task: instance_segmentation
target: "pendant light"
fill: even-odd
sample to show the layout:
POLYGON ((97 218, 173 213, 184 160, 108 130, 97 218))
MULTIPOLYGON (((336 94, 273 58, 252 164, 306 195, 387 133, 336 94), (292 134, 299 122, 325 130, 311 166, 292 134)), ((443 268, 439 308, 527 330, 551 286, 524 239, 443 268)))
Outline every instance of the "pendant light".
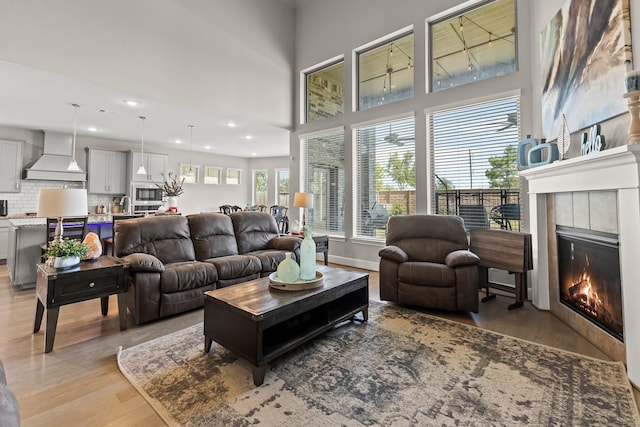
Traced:
POLYGON ((139 116, 142 122, 142 128, 141 149, 141 163, 136 173, 139 175, 145 175, 147 174, 146 170, 144 166, 144 122, 146 118, 145 116, 139 116))
POLYGON ((71 104, 74 108, 74 121, 73 128, 72 151, 72 159, 69 164, 67 168, 68 171, 82 172, 82 169, 78 165, 75 159, 76 137, 77 129, 77 109, 80 105, 73 103, 75 104, 71 104))
POLYGON ((193 131, 194 125, 187 125, 190 129, 190 158, 188 176, 192 177, 193 175, 194 177, 194 171, 192 165, 192 161, 193 143, 192 139, 193 135, 193 131))

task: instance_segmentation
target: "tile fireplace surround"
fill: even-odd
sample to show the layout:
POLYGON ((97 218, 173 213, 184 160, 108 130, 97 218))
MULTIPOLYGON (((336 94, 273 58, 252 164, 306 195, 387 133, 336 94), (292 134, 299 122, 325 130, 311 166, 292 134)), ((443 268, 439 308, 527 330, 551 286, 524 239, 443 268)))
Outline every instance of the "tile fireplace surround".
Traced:
MULTIPOLYGON (((619 236, 620 263, 622 287, 624 330, 624 347, 628 376, 633 385, 640 388, 640 335, 636 329, 640 322, 640 145, 625 145, 585 156, 556 162, 519 172, 528 182, 530 232, 533 238, 534 269, 531 275, 531 293, 533 305, 540 309, 549 310, 557 301, 557 264, 556 250, 549 242, 555 242, 555 218, 552 218, 554 196, 565 193, 596 192, 602 191, 615 196, 610 211, 617 213, 617 228, 619 236)), ((607 208, 601 205, 591 211, 591 215, 607 208)))

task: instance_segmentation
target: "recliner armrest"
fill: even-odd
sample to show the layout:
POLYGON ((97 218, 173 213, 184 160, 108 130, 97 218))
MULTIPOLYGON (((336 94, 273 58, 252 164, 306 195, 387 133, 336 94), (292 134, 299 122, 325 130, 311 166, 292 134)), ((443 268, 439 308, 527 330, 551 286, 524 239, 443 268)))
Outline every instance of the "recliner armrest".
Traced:
POLYGON ((144 253, 133 253, 120 258, 124 261, 130 264, 131 271, 138 272, 158 272, 160 273, 165 271, 165 267, 163 263, 156 257, 152 255, 144 253))
POLYGON ((468 265, 477 265, 481 259, 477 255, 472 252, 468 250, 458 250, 448 254, 445 258, 445 264, 449 267, 453 268, 468 265))
POLYGON ((296 237, 284 236, 279 236, 281 237, 276 237, 272 239, 268 242, 268 248, 270 249, 287 250, 285 251, 295 252, 299 249, 302 239, 296 237))
POLYGON ((391 245, 385 247, 379 251, 379 257, 387 259, 398 263, 407 262, 408 260, 408 256, 405 251, 400 248, 396 246, 391 245))

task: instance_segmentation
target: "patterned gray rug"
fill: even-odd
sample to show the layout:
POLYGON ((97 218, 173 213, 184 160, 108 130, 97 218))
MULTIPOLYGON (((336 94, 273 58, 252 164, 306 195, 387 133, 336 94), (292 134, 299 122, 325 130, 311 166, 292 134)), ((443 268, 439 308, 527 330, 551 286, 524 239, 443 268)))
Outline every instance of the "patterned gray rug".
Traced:
POLYGON ((203 333, 202 324, 118 352, 118 364, 123 373, 169 425, 206 426, 410 426, 546 425, 551 426, 639 426, 640 419, 622 363, 602 361, 516 339, 390 305, 371 303, 368 323, 347 323, 274 361, 267 371, 264 384, 256 388, 253 384, 250 365, 215 343, 208 355, 203 353, 203 333))

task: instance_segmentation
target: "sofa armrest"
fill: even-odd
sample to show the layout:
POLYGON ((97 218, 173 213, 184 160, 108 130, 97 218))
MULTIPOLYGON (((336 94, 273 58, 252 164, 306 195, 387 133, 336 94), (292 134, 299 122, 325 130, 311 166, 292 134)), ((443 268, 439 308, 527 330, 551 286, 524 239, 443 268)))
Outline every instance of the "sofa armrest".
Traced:
POLYGON ((159 259, 152 255, 144 253, 134 253, 126 256, 122 257, 122 260, 130 264, 131 271, 138 272, 158 272, 160 273, 165 271, 165 266, 159 259))
POLYGON ((268 248, 271 249, 283 250, 291 252, 296 252, 299 250, 302 239, 296 237, 284 236, 272 238, 268 243, 268 248))
POLYGON ((407 262, 408 260, 408 256, 405 251, 400 248, 396 246, 391 245, 385 247, 379 251, 379 257, 390 260, 398 263, 407 262))
POLYGON ((472 252, 468 250, 459 250, 449 253, 445 258, 445 264, 449 267, 454 268, 462 266, 471 265, 477 265, 480 260, 478 256, 472 252))

